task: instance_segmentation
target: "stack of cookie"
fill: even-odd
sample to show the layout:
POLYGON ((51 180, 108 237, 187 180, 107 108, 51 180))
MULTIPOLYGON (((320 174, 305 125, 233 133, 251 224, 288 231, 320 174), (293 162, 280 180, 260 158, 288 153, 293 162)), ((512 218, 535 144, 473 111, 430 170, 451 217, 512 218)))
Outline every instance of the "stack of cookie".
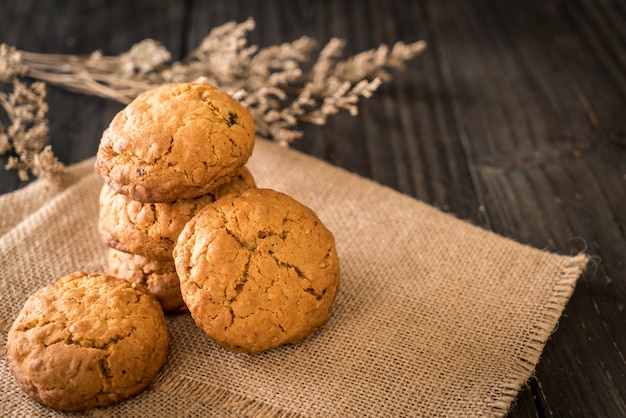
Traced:
POLYGON ((254 353, 301 340, 326 321, 339 285, 339 263, 333 235, 312 210, 289 196, 271 189, 259 189, 245 166, 254 146, 254 122, 251 114, 230 96, 208 83, 185 83, 163 85, 140 95, 114 118, 103 134, 94 169, 106 179, 100 197, 99 232, 110 248, 109 274, 145 285, 159 300, 166 311, 188 310, 198 326, 218 345, 235 352, 254 353))
POLYGON ((114 117, 102 137, 94 169, 106 180, 100 195, 99 232, 105 243, 110 247, 108 261, 109 274, 144 285, 155 295, 166 312, 186 311, 172 254, 178 235, 186 224, 201 208, 227 194, 240 192, 255 186, 254 178, 245 165, 252 152, 254 141, 254 124, 250 113, 228 95, 213 86, 203 83, 167 84, 141 95, 114 117))
POLYGON ((217 344, 231 351, 253 353, 300 341, 325 322, 338 289, 340 268, 333 235, 311 209, 287 195, 271 189, 259 189, 245 166, 254 146, 254 121, 249 112, 230 96, 208 83, 165 84, 139 96, 114 118, 101 139, 94 169, 106 179, 100 198, 99 232, 110 248, 109 274, 146 285, 167 311, 188 310, 198 326, 217 344))

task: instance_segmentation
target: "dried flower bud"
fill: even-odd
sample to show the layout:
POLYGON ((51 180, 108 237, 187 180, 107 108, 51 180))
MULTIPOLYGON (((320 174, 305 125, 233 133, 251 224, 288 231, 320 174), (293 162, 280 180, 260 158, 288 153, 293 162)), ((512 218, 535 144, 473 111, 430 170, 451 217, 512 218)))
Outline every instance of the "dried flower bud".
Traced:
POLYGON ((15 77, 22 76, 26 74, 28 67, 23 64, 21 60, 21 53, 14 48, 4 43, 0 44, 0 81, 7 82, 11 81, 15 77))
POLYGON ((140 74, 146 74, 154 70, 171 59, 171 54, 163 45, 158 42, 151 39, 146 39, 136 44, 127 52, 119 56, 122 72, 129 76, 136 72, 140 74))

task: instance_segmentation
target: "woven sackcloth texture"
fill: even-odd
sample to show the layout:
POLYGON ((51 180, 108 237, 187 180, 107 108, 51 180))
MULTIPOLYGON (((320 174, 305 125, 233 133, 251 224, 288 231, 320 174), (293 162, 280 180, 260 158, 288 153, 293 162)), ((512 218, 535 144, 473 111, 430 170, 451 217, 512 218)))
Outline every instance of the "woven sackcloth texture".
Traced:
MULTIPOLYGON (((342 271, 340 290, 327 323, 302 342, 254 355, 233 354, 214 345, 185 313, 167 317, 171 338, 168 361, 148 390, 115 406, 78 414, 105 416, 315 416, 319 417, 412 416, 504 416, 514 401, 518 391, 529 378, 588 260, 584 255, 560 256, 525 246, 482 229, 390 189, 290 149, 260 139, 248 164, 259 185, 285 192, 315 210, 329 229, 335 233, 342 271)), ((0 312, 0 416, 63 416, 58 412, 39 405, 22 393, 9 372, 6 356, 6 333, 27 297, 39 288, 73 271, 104 272, 106 250, 97 233, 98 195, 103 181, 92 171, 93 159, 74 166, 61 184, 39 180, 16 192, 0 197, 0 289, 4 306, 0 312)))

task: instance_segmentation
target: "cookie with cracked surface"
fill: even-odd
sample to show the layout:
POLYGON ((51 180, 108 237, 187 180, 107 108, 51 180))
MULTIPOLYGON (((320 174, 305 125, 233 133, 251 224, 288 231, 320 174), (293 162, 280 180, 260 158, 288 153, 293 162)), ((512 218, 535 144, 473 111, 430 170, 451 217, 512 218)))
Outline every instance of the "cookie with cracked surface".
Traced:
POLYGON ((95 169, 111 188, 136 200, 144 202, 168 202, 200 196, 210 192, 231 179, 247 161, 253 151, 255 130, 251 113, 225 92, 207 83, 180 83, 162 85, 141 94, 114 117, 102 136, 96 158, 95 169))
POLYGON ((109 249, 108 258, 108 274, 118 277, 133 283, 137 283, 143 285, 155 296, 161 305, 164 311, 174 313, 188 311, 181 296, 180 285, 173 259, 167 260, 156 260, 147 258, 140 255, 126 253, 113 249, 109 249))
POLYGON ((35 292, 25 303, 8 333, 7 356, 10 369, 19 385, 29 397, 47 406, 64 411, 77 411, 117 403, 144 390, 151 382, 166 360, 168 345, 168 331, 163 312, 157 300, 144 288, 112 276, 77 272, 35 292))
POLYGON ((105 184, 101 190, 99 205, 100 209, 98 224, 99 233, 105 243, 110 247, 124 252, 141 255, 155 260, 172 261, 172 252, 178 235, 184 226, 193 216, 200 209, 220 197, 230 193, 237 193, 255 186, 254 178, 247 168, 243 167, 233 179, 220 187, 216 191, 191 199, 183 199, 172 202, 162 203, 145 203, 134 200, 123 194, 118 193, 105 184))
POLYGON ((189 221, 179 236, 174 252, 175 263, 181 285, 181 292, 192 317, 200 328, 219 345, 234 352, 253 353, 268 350, 287 343, 299 342, 326 321, 339 286, 340 270, 334 237, 312 210, 285 194, 269 189, 249 189, 238 195, 228 195, 205 207, 189 221))

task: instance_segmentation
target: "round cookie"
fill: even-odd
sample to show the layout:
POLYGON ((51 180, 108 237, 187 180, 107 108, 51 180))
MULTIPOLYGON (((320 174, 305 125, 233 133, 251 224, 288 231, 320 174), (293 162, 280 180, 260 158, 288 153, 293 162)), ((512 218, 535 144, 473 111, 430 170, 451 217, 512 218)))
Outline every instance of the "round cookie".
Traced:
POLYGON ((339 286, 340 268, 333 235, 312 210, 287 195, 268 189, 249 189, 238 195, 228 195, 203 208, 187 224, 179 236, 173 255, 181 285, 181 292, 192 317, 200 328, 219 345, 231 351, 249 353, 264 351, 281 345, 300 341, 325 322, 339 286))
POLYGON ((33 399, 52 408, 67 411, 76 411, 114 404, 140 392, 148 386, 166 360, 168 345, 168 331, 163 312, 155 298, 144 288, 111 276, 77 272, 35 292, 27 301, 9 331, 7 342, 7 356, 10 369, 20 387, 33 399))
POLYGON ((228 94, 207 83, 181 83, 162 85, 141 94, 115 116, 102 136, 96 158, 95 169, 111 188, 136 200, 144 202, 168 202, 200 196, 210 192, 230 180, 247 161, 253 151, 255 130, 253 118, 250 113, 228 94))
POLYGON ((167 260, 154 260, 138 255, 121 252, 111 248, 108 254, 108 274, 118 277, 133 283, 137 283, 143 285, 155 296, 165 312, 182 312, 187 310, 181 295, 180 286, 173 259, 167 260))
POLYGON ((133 200, 127 196, 116 192, 105 184, 100 192, 100 209, 98 225, 100 235, 105 243, 110 247, 120 251, 139 255, 157 260, 172 261, 172 252, 178 235, 184 226, 198 210, 220 197, 229 193, 241 192, 256 185, 253 177, 247 168, 243 167, 239 171, 238 175, 229 182, 221 186, 214 192, 192 199, 184 199, 166 203, 144 203, 133 200))

